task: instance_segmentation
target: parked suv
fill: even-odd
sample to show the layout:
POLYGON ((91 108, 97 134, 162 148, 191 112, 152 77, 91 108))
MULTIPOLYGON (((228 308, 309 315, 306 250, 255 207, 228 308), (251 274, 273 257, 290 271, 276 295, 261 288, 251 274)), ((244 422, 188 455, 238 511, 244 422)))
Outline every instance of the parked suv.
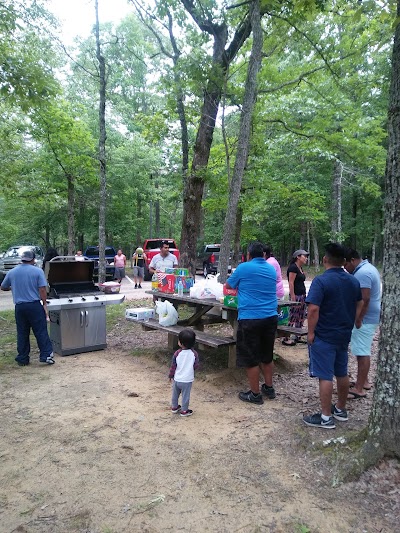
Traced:
MULTIPOLYGON (((113 280, 115 271, 114 264, 114 258, 116 254, 116 250, 110 246, 106 246, 105 249, 106 271, 106 280, 113 280)), ((95 262, 94 263, 93 278, 98 279, 99 253, 99 246, 90 246, 86 248, 83 256, 95 262)))
POLYGON ((35 254, 35 266, 42 267, 43 261, 44 256, 43 251, 39 246, 33 245, 14 245, 9 248, 3 255, 0 259, 0 282, 3 280, 8 271, 9 271, 16 266, 21 263, 21 256, 24 251, 28 250, 32 250, 35 254))
MULTIPOLYGON (((208 244, 204 246, 204 250, 197 255, 196 262, 196 271, 201 270, 205 278, 209 274, 216 274, 219 266, 220 244, 208 244)), ((232 272, 232 266, 229 264, 228 269, 228 273, 232 272)), ((229 262, 231 263, 232 257, 232 251, 230 254, 229 262)))
POLYGON ((180 253, 177 247, 176 243, 174 239, 166 238, 165 239, 159 238, 153 239, 146 239, 143 245, 143 250, 146 255, 144 279, 145 281, 149 281, 151 279, 151 275, 149 271, 149 266, 151 261, 154 256, 160 253, 161 243, 163 241, 168 241, 169 245, 169 251, 177 257, 178 261, 180 257, 180 253))

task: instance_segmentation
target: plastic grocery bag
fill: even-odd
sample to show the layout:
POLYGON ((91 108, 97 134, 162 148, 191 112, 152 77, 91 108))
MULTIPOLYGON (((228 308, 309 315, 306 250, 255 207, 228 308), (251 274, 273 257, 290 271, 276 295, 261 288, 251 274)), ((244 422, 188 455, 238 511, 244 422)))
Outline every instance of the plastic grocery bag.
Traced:
POLYGON ((171 326, 177 324, 178 318, 178 313, 172 304, 168 301, 156 301, 156 312, 159 316, 159 324, 165 326, 171 326))
POLYGON ((195 298, 204 299, 215 299, 219 300, 223 295, 223 285, 218 282, 217 278, 213 277, 207 277, 209 278, 196 282, 194 286, 190 288, 190 296, 195 298))

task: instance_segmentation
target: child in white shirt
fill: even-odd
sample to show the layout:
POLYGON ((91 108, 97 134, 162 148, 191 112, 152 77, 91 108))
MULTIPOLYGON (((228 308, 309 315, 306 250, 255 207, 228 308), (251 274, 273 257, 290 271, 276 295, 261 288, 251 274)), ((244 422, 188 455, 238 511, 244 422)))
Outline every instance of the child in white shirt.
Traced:
POLYGON ((170 382, 173 378, 173 384, 171 410, 175 414, 179 413, 184 417, 190 416, 194 413, 189 408, 190 394, 194 377, 194 370, 199 367, 199 358, 197 352, 192 349, 196 341, 196 337, 195 332, 191 329, 184 329, 179 333, 178 342, 180 349, 175 352, 173 356, 169 373, 170 382), (178 405, 179 397, 182 392, 182 406, 178 405))

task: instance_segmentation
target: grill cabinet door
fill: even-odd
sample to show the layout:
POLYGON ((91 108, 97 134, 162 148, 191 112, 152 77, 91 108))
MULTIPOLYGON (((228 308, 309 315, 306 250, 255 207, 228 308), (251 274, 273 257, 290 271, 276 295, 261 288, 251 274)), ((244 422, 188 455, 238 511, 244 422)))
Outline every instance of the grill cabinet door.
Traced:
POLYGON ((96 307, 90 307, 83 310, 85 317, 85 347, 93 347, 106 345, 106 310, 105 306, 100 306, 96 307))
POLYGON ((84 310, 82 309, 63 309, 60 313, 60 323, 62 346, 64 350, 81 347, 85 345, 84 310))

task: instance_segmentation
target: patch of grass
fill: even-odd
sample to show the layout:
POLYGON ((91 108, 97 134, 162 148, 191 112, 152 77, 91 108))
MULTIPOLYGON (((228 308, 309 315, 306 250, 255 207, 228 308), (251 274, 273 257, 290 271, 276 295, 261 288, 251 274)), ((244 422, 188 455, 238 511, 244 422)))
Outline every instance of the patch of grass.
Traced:
POLYGON ((144 298, 143 300, 125 301, 121 304, 117 305, 110 305, 106 306, 106 318, 107 330, 111 329, 123 320, 125 323, 125 313, 126 309, 132 308, 145 307, 152 307, 152 301, 144 298))
POLYGON ((14 363, 14 360, 16 352, 16 328, 14 311, 4 311, 0 313, 0 328, 1 332, 0 339, 0 370, 14 363))
POLYGON ((307 526, 305 524, 299 523, 300 524, 296 524, 294 528, 294 533, 311 533, 311 529, 307 526))

